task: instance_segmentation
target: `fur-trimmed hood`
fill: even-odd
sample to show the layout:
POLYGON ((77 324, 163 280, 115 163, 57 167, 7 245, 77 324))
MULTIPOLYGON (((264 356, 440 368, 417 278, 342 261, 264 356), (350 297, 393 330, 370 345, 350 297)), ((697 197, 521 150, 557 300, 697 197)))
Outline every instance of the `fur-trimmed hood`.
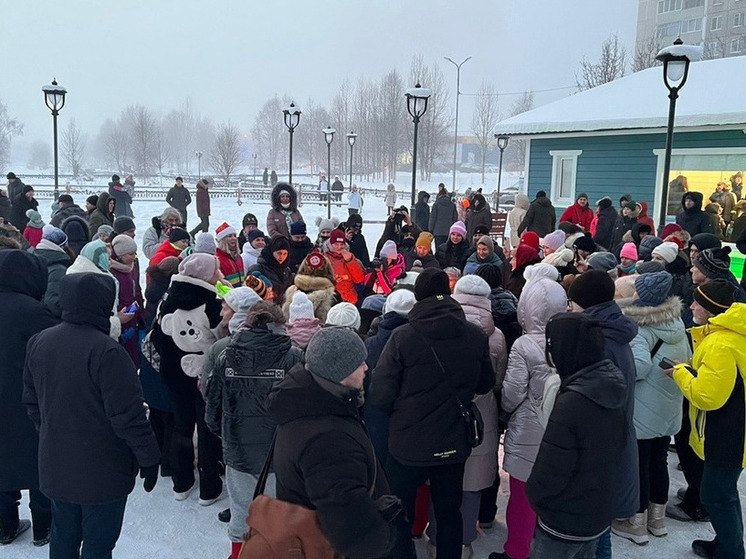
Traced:
POLYGON ((287 190, 290 194, 290 206, 286 211, 296 212, 298 209, 298 197, 295 188, 287 183, 283 182, 278 182, 272 190, 271 195, 271 200, 272 208, 278 211, 282 211, 283 209, 280 203, 279 195, 282 190, 287 190))
POLYGON ((622 309, 623 314, 628 317, 640 326, 656 326, 670 323, 680 318, 683 304, 680 298, 676 296, 671 296, 660 305, 653 307, 645 307, 634 304, 631 298, 616 301, 622 309))
POLYGON ((316 291, 325 290, 330 288, 334 290, 334 284, 329 279, 325 277, 297 274, 294 279, 294 285, 307 294, 316 291))
POLYGON ((283 313, 289 318, 290 305, 294 295, 299 290, 305 292, 313 307, 314 311, 314 315, 321 323, 325 323, 328 312, 335 302, 335 288, 326 278, 316 278, 308 276, 301 277, 312 280, 309 283, 303 282, 300 284, 306 286, 313 285, 317 287, 312 290, 308 291, 298 285, 298 276, 296 276, 294 285, 292 285, 285 291, 285 301, 282 306, 283 313), (320 287, 323 285, 327 287, 320 287))

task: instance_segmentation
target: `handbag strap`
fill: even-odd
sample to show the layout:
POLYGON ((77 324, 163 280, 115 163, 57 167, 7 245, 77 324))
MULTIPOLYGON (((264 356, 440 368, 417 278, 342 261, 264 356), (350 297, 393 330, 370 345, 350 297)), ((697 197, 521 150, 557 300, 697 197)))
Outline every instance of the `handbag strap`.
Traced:
POLYGON ((663 340, 659 338, 658 338, 650 353, 651 359, 655 356, 662 345, 663 344, 663 340))

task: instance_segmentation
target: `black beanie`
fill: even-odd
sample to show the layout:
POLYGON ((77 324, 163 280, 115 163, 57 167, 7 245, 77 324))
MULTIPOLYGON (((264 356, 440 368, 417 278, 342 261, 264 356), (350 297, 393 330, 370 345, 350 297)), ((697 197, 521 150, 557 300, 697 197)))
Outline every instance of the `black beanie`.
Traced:
POLYGON ((708 311, 714 315, 720 314, 728 309, 734 302, 735 288, 731 283, 723 279, 715 279, 699 286, 694 290, 693 297, 696 302, 708 311))
POLYGON ((725 278, 729 276, 730 258, 729 256, 731 249, 728 245, 724 247, 706 249, 699 252, 693 264, 708 278, 713 279, 725 278))
POLYGON ((438 295, 450 295, 450 288, 448 275, 440 269, 436 268, 428 268, 419 274, 415 282, 415 297, 418 302, 428 297, 438 295))
POLYGON ((120 181, 120 177, 116 174, 113 174, 111 178, 112 182, 115 183, 119 182, 120 181))
POLYGON ((585 233, 583 236, 579 237, 575 240, 573 244, 575 248, 582 250, 589 253, 594 253, 597 249, 597 245, 593 240, 589 233, 585 233))
POLYGON ((556 368, 557 372, 563 379, 590 365, 605 360, 605 348, 603 331, 598 323, 583 313, 560 313, 550 319, 545 328, 547 361, 556 368))
POLYGON ((190 240, 190 236, 188 232, 180 227, 174 227, 169 231, 168 238, 171 243, 175 243, 182 240, 190 240))
POLYGON ((492 290, 502 286, 502 272, 500 267, 492 264, 482 264, 476 269, 475 275, 485 280, 492 290))
POLYGON ((98 195, 90 195, 85 201, 93 206, 96 206, 98 201, 98 195))
POLYGON ((700 253, 706 249, 719 248, 723 245, 716 235, 709 233, 700 233, 693 236, 689 242, 689 247, 694 245, 700 253))
POLYGON ((542 197, 546 197, 546 192, 542 190, 539 190, 536 194, 536 198, 542 197))
POLYGON ((251 213, 246 213, 248 214, 245 214, 242 220, 242 227, 245 227, 251 225, 258 226, 258 221, 255 215, 251 213))
POLYGON ((568 294, 570 299, 584 310, 596 305, 608 302, 613 301, 615 293, 615 283, 606 271, 596 270, 591 269, 577 277, 571 286, 568 294))
POLYGON ((136 228, 135 224, 132 218, 125 216, 119 216, 114 220, 113 224, 113 228, 115 233, 120 234, 127 232, 125 231, 135 230, 136 228))

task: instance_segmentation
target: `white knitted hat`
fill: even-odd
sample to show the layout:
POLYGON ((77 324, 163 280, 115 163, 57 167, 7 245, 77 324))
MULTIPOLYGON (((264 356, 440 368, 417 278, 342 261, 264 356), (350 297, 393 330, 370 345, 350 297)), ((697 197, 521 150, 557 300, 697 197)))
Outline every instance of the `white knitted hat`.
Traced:
POLYGON ((678 245, 673 242, 663 242, 663 243, 654 248, 652 252, 652 256, 658 255, 662 257, 668 264, 672 263, 676 258, 678 254, 678 245))
POLYGON ((314 319, 314 311, 313 304, 304 292, 300 291, 297 291, 293 296, 292 301, 289 307, 289 322, 291 323, 299 319, 314 319))
POLYGON ((327 314, 326 325, 344 326, 356 330, 360 327, 361 319, 358 309, 353 304, 346 302, 341 302, 331 307, 327 314))
POLYGON ((478 276, 472 274, 468 274, 458 280, 455 285, 454 290, 454 294, 462 294, 488 296, 490 293, 490 287, 484 279, 478 276))
POLYGON ((397 289, 387 296, 384 306, 384 314, 391 312, 394 312, 404 317, 406 317, 416 302, 416 300, 413 292, 408 289, 397 289))

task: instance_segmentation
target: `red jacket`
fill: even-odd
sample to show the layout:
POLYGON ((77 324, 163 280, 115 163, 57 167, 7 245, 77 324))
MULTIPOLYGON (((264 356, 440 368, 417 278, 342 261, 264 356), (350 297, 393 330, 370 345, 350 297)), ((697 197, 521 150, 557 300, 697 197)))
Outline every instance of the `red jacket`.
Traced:
POLYGON ((165 240, 157 249, 155 253, 149 262, 149 266, 157 265, 166 258, 172 256, 179 257, 182 251, 173 245, 169 240, 165 240))
POLYGON ((243 286, 245 275, 243 260, 240 255, 235 259, 229 254, 220 249, 216 249, 216 255, 220 265, 220 269, 226 279, 234 288, 243 286))
POLYGON ((643 223, 650 226, 654 235, 656 231, 655 223, 652 218, 647 214, 648 206, 647 202, 640 202, 641 209, 640 213, 637 218, 639 223, 643 223))
POLYGON ((358 299, 358 295, 354 285, 362 283, 365 275, 363 267, 358 260, 353 257, 350 262, 346 262, 341 254, 328 251, 325 255, 331 263, 335 276, 336 289, 344 301, 356 304, 358 299))
POLYGON ((560 219, 560 223, 565 222, 569 222, 581 226, 586 231, 590 231, 591 225, 594 215, 593 210, 587 206, 583 207, 579 205, 576 200, 576 202, 565 210, 560 219))

